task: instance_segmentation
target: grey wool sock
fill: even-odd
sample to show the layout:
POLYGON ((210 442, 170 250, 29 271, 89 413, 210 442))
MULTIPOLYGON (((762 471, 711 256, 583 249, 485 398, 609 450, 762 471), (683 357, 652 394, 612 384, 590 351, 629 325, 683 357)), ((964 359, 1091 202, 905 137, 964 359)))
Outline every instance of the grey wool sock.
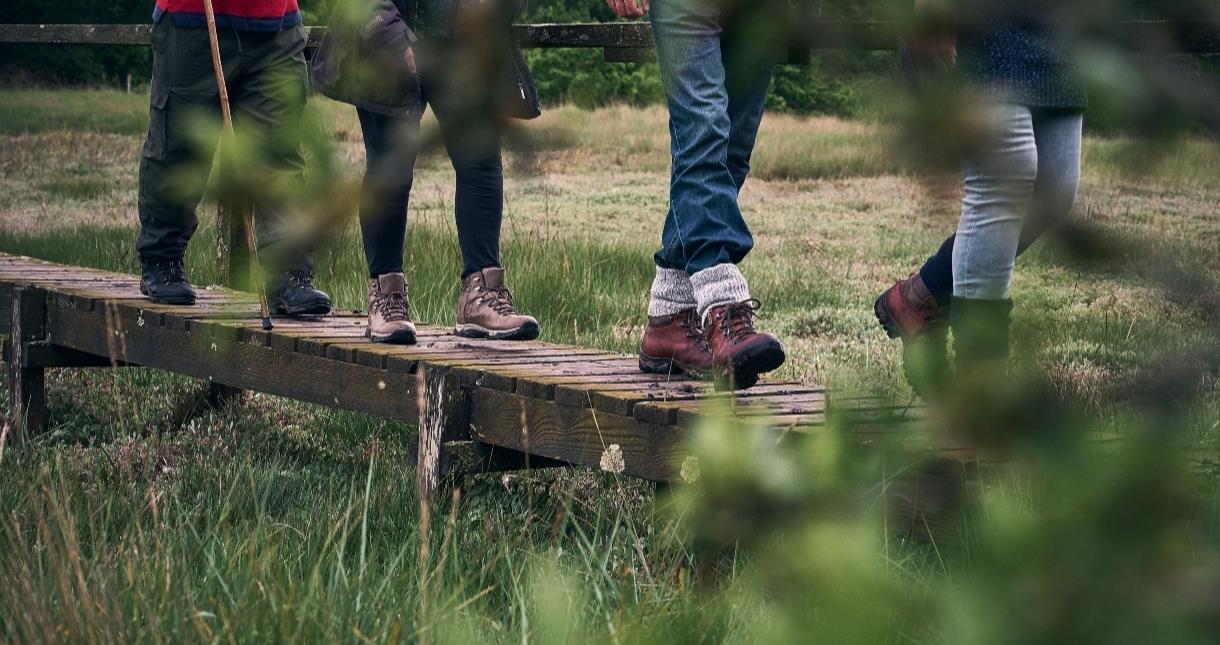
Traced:
POLYGON ((682 270, 665 269, 658 266, 652 287, 648 311, 649 317, 668 316, 676 314, 696 307, 695 295, 689 276, 682 270))
POLYGON ((693 287, 700 317, 705 318, 708 311, 712 308, 720 305, 743 302, 751 298, 748 285, 744 276, 735 264, 725 263, 708 268, 691 275, 690 280, 693 287))

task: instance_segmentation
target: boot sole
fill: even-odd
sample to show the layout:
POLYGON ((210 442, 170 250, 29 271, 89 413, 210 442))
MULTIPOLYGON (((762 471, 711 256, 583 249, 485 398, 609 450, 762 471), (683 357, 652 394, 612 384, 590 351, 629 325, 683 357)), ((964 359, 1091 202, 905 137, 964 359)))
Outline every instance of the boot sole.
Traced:
POLYGON ((417 343, 417 338, 416 333, 410 330, 400 330, 393 333, 385 335, 375 335, 370 332, 366 331, 366 336, 374 343, 413 345, 417 343))
POLYGON ((507 330, 491 330, 474 324, 460 324, 456 326, 453 332, 455 336, 473 339, 525 341, 534 340, 541 334, 539 325, 532 323, 528 323, 518 328, 507 330))
POLYGON ((709 371, 691 367, 671 358, 657 358, 641 353, 639 357, 639 367, 641 372, 662 375, 684 375, 698 379, 706 379, 709 371))
POLYGON ((141 283, 139 287, 139 292, 146 297, 152 302, 156 304, 160 304, 182 306, 190 306, 196 304, 196 298, 192 297, 175 298, 155 297, 150 294, 145 284, 141 283))
POLYGON ((717 389, 728 389, 741 390, 750 388, 757 384, 760 375, 778 369, 786 361, 786 355, 782 346, 779 341, 762 344, 752 347, 740 353, 734 357, 731 371, 731 379, 719 379, 717 389))
POLYGON ((328 314, 331 310, 331 304, 329 301, 319 300, 295 307, 291 307, 283 300, 278 298, 273 301, 271 308, 273 312, 278 315, 291 316, 319 316, 328 314))
POLYGON ((890 339, 900 338, 901 334, 897 324, 894 319, 885 302, 885 293, 884 293, 876 299, 874 305, 874 312, 877 319, 883 329, 890 339))

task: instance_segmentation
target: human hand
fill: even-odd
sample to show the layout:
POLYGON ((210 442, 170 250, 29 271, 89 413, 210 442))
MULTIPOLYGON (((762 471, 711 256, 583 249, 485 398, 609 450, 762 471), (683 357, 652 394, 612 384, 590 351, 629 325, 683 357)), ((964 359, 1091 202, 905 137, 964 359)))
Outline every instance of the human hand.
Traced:
POLYGON ((618 16, 626 18, 638 18, 644 16, 649 10, 649 0, 607 0, 608 5, 618 16))
POLYGON ((957 58, 957 34, 953 28, 954 12, 951 0, 915 0, 915 8, 916 29, 911 44, 912 50, 933 67, 939 69, 950 69, 956 66, 957 58))
POLYGON ((417 74, 417 66, 414 52, 412 47, 408 47, 405 51, 404 56, 407 67, 411 74, 417 74))

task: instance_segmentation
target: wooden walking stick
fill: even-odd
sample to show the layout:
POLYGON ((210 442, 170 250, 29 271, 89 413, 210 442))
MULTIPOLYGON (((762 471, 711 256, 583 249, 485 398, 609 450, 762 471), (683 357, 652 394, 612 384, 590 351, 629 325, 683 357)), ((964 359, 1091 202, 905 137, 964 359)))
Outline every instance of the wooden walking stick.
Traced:
MULTIPOLYGON (((212 0, 203 0, 213 65, 216 77, 224 125, 222 146, 222 150, 235 144, 236 138, 219 47, 218 37, 212 0)), ((250 258, 250 269, 259 299, 262 328, 270 331, 273 327, 260 265, 257 245, 250 208, 241 208, 241 215, 243 231, 250 258)))

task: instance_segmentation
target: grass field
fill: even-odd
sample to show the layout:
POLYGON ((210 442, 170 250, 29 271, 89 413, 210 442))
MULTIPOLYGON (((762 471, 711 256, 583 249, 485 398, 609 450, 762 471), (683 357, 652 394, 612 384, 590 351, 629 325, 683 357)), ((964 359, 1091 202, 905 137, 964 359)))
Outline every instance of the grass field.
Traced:
MULTIPOLYGON (((855 639, 938 641, 955 635, 984 637, 1002 621, 957 615, 972 605, 991 610, 1022 598, 968 593, 1001 572, 1011 554, 986 541, 967 553, 883 541, 869 512, 786 538, 759 537, 761 552, 702 557, 685 513, 654 518, 651 488, 600 473, 566 472, 480 478, 440 508, 422 533, 405 456, 409 427, 264 396, 172 428, 174 410, 200 387, 188 379, 136 369, 50 373, 51 432, 19 451, 0 454, 1 563, 0 632, 7 641, 479 640, 561 642, 586 636, 600 642, 787 640, 810 624, 855 639), (807 595, 769 586, 794 539, 818 554, 784 574, 821 584, 807 595), (901 603, 884 609, 860 597, 900 592, 901 603)), ((878 329, 870 308, 876 293, 915 268, 955 226, 957 193, 952 181, 907 172, 889 145, 893 133, 877 123, 767 116, 742 204, 758 245, 742 267, 764 307, 761 325, 783 337, 791 358, 777 376, 910 401, 897 346, 878 329)), ((639 340, 652 271, 651 258, 666 207, 668 143, 662 110, 557 108, 516 134, 508 157, 504 258, 519 306, 542 320, 545 339, 631 353, 639 340)), ((0 91, 0 250, 114 270, 135 271, 136 173, 148 98, 105 91, 0 91)), ((1090 269, 1038 246, 1019 261, 1014 291, 1019 362, 1047 375, 1052 388, 1080 402, 1097 431, 1110 432, 1132 422, 1130 394, 1150 356, 1190 352, 1212 341, 1205 315, 1128 271, 1090 269)), ((1181 141, 1159 156, 1136 140, 1088 138, 1078 213, 1091 224, 1143 240, 1149 250, 1187 259, 1206 278, 1220 277, 1220 157, 1214 141, 1181 141)), ((435 151, 420 161, 412 202, 407 268, 416 319, 452 324, 459 264, 452 220, 453 174, 435 151)), ((1058 535, 1070 539, 1084 529, 1061 518, 1119 498, 1067 494, 1045 509, 1027 481, 991 498, 980 527, 1061 512, 1058 535)), ((354 219, 319 259, 319 283, 345 308, 363 308, 363 258, 354 219)), ((1179 524, 1148 531, 1149 544, 1205 568, 1214 566, 1212 514, 1190 515, 1188 539, 1179 524)), ((1198 388, 1198 406, 1181 419, 1197 462, 1210 461, 1220 416, 1214 369, 1198 388)), ((363 154, 354 113, 334 103, 317 103, 346 174, 357 175, 363 154)), ((187 263, 195 283, 213 282, 210 205, 187 263)), ((1214 477, 1173 479, 1147 489, 1149 504, 1184 487, 1214 492, 1214 477)), ((747 445, 748 467, 765 470, 781 458, 747 445)), ((1071 580, 1127 566, 1099 556, 1071 580)), ((1049 573, 1064 564, 1040 551, 1029 558, 1049 573)))

